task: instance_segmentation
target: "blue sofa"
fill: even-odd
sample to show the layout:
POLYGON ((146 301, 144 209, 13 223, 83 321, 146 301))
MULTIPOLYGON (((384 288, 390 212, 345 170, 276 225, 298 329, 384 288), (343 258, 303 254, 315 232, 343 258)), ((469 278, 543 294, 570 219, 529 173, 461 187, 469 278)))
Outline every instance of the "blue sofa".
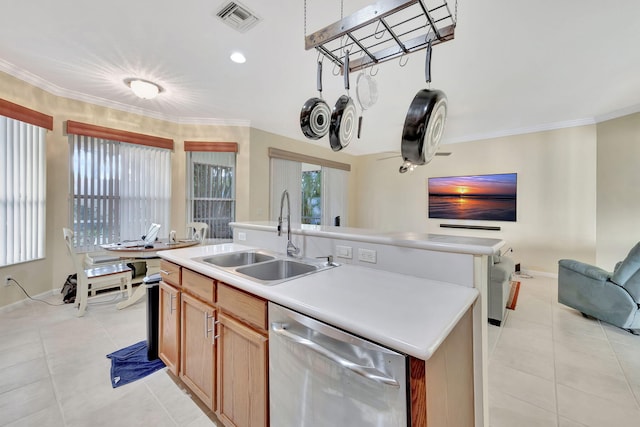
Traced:
POLYGON ((613 272, 609 272, 597 267, 574 260, 565 259, 559 260, 558 287, 558 302, 578 310, 584 314, 625 329, 637 334, 640 330, 640 243, 637 243, 631 250, 624 260, 616 264, 613 272))

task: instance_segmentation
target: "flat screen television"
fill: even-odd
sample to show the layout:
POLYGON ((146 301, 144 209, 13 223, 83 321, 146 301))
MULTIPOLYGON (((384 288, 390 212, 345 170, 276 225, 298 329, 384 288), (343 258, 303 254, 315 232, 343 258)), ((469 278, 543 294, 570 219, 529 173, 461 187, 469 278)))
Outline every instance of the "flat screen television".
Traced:
POLYGON ((476 175, 464 176, 438 177, 428 178, 428 217, 436 219, 478 220, 495 221, 516 221, 517 179, 517 173, 476 175))

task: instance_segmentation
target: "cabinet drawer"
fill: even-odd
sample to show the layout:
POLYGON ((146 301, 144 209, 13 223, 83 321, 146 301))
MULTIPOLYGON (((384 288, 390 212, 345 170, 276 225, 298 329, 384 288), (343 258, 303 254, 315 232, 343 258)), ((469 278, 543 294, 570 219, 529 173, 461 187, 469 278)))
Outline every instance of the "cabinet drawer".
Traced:
POLYGON ((182 288, 192 294, 201 298, 206 302, 214 304, 216 299, 215 297, 216 291, 214 279, 200 274, 187 269, 183 269, 182 274, 182 288))
POLYGON ((162 259, 160 262, 160 273, 163 281, 178 287, 182 286, 181 285, 181 267, 178 265, 162 259))
POLYGON ((221 309, 250 324, 253 326, 263 330, 267 330, 267 301, 258 297, 246 293, 223 283, 218 283, 218 305, 221 309))

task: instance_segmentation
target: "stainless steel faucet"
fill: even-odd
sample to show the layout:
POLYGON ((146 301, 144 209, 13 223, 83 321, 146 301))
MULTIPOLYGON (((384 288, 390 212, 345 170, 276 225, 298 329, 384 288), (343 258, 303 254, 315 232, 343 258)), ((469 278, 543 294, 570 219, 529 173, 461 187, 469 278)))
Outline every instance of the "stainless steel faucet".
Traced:
POLYGON ((281 236, 282 228, 283 212, 283 208, 285 197, 287 202, 287 240, 288 238, 287 247, 287 256, 295 256, 300 253, 300 249, 293 244, 291 240, 291 220, 290 216, 291 214, 289 194, 287 190, 284 190, 281 196, 280 207, 280 214, 278 220, 278 225, 277 229, 278 233, 278 236, 281 236))

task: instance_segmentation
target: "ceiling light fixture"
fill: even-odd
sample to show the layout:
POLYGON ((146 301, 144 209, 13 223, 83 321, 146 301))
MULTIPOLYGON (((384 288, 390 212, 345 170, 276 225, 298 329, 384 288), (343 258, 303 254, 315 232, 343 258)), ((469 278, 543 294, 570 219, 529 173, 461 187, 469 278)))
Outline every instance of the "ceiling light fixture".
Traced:
POLYGON ((234 62, 240 64, 244 63, 246 62, 246 58, 242 53, 238 52, 234 52, 230 55, 230 59, 234 62))
POLYGON ((146 80, 135 78, 129 78, 124 80, 124 83, 131 89, 134 94, 140 98, 145 99, 151 99, 155 98, 155 97, 164 90, 160 86, 152 82, 146 80))

